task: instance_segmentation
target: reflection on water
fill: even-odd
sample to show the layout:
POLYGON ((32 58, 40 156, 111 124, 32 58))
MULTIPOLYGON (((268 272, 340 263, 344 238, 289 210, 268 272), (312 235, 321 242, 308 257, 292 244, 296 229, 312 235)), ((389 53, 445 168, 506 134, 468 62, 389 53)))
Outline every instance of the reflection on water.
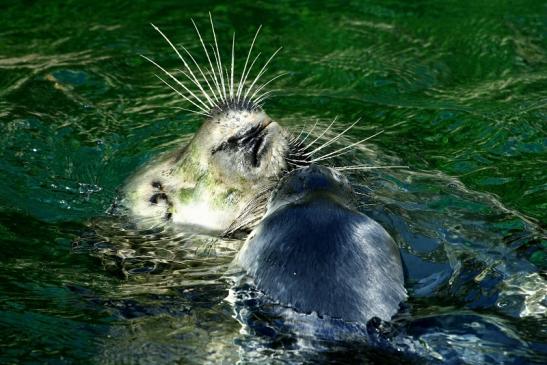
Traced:
POLYGON ((335 1, 240 3, 226 5, 135 1, 129 5, 103 4, 5 4, 0 18, 5 27, 0 32, 0 169, 3 178, 0 193, 0 329, 0 359, 2 363, 56 362, 131 363, 339 362, 422 363, 543 363, 547 362, 547 311, 545 208, 545 86, 547 75, 544 5, 536 0, 494 4, 480 1, 464 6, 456 2, 347 2, 343 8, 335 1), (224 53, 229 50, 232 29, 241 37, 235 56, 241 60, 259 22, 264 26, 256 46, 267 55, 283 44, 284 49, 272 66, 272 73, 289 71, 289 76, 276 81, 277 97, 265 104, 270 115, 297 134, 303 127, 317 137, 337 114, 339 132, 360 116, 363 120, 329 148, 333 151, 384 129, 383 133, 329 164, 406 165, 410 168, 350 172, 361 201, 360 210, 379 221, 399 243, 407 270, 410 299, 392 323, 371 323, 365 328, 304 316, 277 307, 248 286, 236 284, 229 265, 242 242, 173 231, 167 228, 138 229, 122 215, 112 214, 110 208, 126 178, 160 153, 184 144, 200 125, 200 119, 173 108, 186 106, 153 77, 154 70, 137 55, 151 55, 165 66, 180 67, 176 58, 147 23, 153 21, 178 43, 199 54, 189 17, 206 22, 208 9, 213 11, 224 53), (343 334, 344 341, 329 340, 331 333, 343 334))

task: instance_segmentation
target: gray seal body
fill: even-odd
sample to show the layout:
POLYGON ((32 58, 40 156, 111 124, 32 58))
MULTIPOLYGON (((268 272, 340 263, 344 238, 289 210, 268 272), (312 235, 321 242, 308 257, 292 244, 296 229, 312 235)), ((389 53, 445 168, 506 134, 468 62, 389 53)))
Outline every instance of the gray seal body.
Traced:
POLYGON ((397 246, 385 229, 375 221, 352 208, 353 197, 350 186, 346 178, 333 169, 314 165, 291 172, 281 180, 269 203, 266 215, 248 238, 235 261, 253 280, 257 288, 279 304, 291 307, 297 311, 364 323, 375 316, 387 321, 398 311, 400 303, 406 299, 402 264, 397 246))

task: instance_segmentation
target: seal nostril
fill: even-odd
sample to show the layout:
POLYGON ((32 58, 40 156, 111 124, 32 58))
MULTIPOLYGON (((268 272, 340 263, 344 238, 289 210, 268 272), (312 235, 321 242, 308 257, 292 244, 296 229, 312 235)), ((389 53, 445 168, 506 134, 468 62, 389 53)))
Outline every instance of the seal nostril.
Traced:
POLYGON ((256 140, 255 144, 253 145, 252 152, 252 160, 251 162, 254 167, 258 167, 260 163, 260 151, 262 144, 263 146, 264 139, 264 135, 260 135, 256 140))
POLYGON ((212 150, 213 155, 221 150, 232 149, 245 149, 250 152, 252 159, 251 164, 256 168, 259 164, 259 156, 261 153, 265 136, 269 133, 265 130, 272 120, 268 120, 253 126, 230 137, 212 150))
POLYGON ((264 127, 260 124, 258 125, 253 127, 247 132, 242 136, 241 141, 242 143, 246 143, 252 140, 256 137, 263 131, 265 127, 264 127))

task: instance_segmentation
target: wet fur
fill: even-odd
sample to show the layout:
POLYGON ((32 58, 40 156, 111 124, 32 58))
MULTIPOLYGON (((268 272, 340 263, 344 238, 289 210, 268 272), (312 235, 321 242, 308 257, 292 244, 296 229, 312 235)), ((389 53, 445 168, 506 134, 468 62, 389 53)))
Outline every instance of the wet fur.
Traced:
POLYGON ((305 313, 315 312, 319 315, 364 323, 375 317, 388 321, 398 311, 399 305, 406 297, 404 286, 403 269, 397 247, 387 232, 376 222, 351 207, 351 195, 344 186, 346 182, 333 180, 331 169, 313 166, 295 171, 282 180, 269 206, 266 216, 252 232, 236 259, 236 263, 246 270, 258 288, 275 301, 305 313))

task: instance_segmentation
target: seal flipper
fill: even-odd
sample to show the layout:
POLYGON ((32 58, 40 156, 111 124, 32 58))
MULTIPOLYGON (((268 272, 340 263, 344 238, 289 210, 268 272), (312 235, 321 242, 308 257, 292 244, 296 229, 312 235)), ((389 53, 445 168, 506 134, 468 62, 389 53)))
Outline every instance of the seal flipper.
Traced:
POLYGON ((402 266, 398 250, 391 237, 378 223, 366 216, 345 206, 337 197, 325 192, 315 192, 300 199, 282 206, 266 216, 249 238, 237 257, 237 261, 255 281, 257 288, 281 304, 290 306, 301 312, 311 312, 351 321, 365 323, 374 316, 388 321, 398 311, 399 303, 406 299, 402 266))

